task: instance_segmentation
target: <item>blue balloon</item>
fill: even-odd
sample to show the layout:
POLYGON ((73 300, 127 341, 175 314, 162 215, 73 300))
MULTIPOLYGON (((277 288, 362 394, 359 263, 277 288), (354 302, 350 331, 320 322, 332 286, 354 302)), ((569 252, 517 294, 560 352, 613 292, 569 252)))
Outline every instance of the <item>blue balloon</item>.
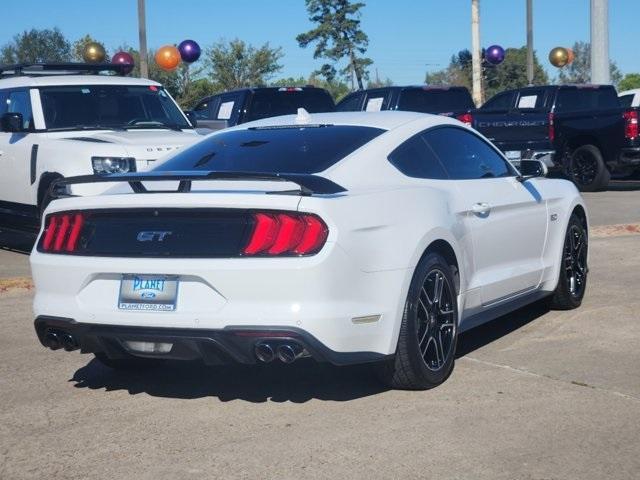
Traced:
POLYGON ((505 58, 505 50, 501 46, 497 45, 492 45, 486 49, 485 54, 485 58, 490 64, 497 65, 503 62, 505 58))
POLYGON ((178 46, 178 50, 180 54, 182 60, 186 63, 190 63, 194 62, 198 60, 201 54, 201 49, 197 42, 190 40, 183 40, 178 46))

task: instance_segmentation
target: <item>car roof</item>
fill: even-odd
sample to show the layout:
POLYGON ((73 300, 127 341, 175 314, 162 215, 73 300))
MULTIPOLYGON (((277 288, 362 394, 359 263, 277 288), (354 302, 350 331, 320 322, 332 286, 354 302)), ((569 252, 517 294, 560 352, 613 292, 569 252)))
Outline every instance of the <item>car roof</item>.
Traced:
POLYGON ((43 86, 89 85, 134 85, 149 86, 151 85, 160 86, 161 84, 152 80, 133 77, 112 75, 58 75, 35 75, 11 76, 0 79, 0 89, 11 88, 30 87, 35 88, 43 86))
POLYGON ((311 113, 304 122, 300 122, 297 115, 287 115, 263 119, 238 125, 235 129, 246 129, 256 127, 285 126, 300 125, 338 125, 361 126, 392 130, 408 123, 419 120, 423 120, 426 128, 442 124, 452 124, 459 125, 458 121, 445 116, 405 111, 393 111, 365 112, 359 111, 357 112, 341 112, 311 113))

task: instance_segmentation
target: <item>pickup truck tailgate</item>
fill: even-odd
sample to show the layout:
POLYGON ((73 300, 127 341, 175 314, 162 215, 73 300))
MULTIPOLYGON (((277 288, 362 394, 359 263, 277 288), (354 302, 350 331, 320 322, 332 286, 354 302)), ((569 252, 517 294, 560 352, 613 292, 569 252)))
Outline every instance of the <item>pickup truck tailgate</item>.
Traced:
POLYGON ((537 149, 550 147, 549 129, 550 123, 550 115, 545 112, 526 112, 518 111, 510 113, 485 113, 476 111, 473 116, 473 127, 488 138, 504 151, 510 150, 537 149))

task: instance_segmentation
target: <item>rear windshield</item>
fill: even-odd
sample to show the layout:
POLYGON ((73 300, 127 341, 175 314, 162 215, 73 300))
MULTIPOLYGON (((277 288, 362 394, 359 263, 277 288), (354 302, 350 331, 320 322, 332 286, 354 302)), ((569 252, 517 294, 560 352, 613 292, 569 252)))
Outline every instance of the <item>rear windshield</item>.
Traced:
POLYGON ((295 126, 259 128, 221 132, 210 136, 178 154, 155 170, 162 171, 188 171, 192 170, 260 172, 269 173, 315 173, 323 171, 385 131, 372 127, 320 125, 303 127, 295 126))
POLYGON ((326 91, 319 89, 307 89, 299 90, 284 89, 280 90, 259 90, 254 93, 247 117, 248 121, 277 116, 297 113, 297 108, 304 108, 310 113, 329 112, 335 109, 334 103, 331 97, 326 91))
POLYGON ((634 96, 634 94, 626 94, 628 95, 623 95, 619 97, 619 100, 622 107, 631 107, 633 102, 634 96))
POLYGON ((584 88, 561 88, 558 93, 556 101, 556 111, 561 112, 583 111, 616 108, 620 108, 620 104, 614 88, 582 87, 584 88))
POLYGON ((423 113, 444 113, 458 111, 462 111, 474 108, 474 104, 468 91, 464 89, 450 89, 446 90, 430 89, 407 89, 402 91, 398 105, 399 110, 420 112, 423 113))

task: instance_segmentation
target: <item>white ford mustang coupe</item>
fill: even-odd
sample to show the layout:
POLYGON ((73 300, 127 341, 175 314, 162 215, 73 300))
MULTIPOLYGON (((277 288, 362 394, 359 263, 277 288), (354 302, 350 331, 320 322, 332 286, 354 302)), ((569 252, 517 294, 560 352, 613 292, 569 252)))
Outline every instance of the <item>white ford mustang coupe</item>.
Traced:
POLYGON ((570 181, 544 178, 544 167, 536 161, 523 162, 519 173, 488 140, 453 118, 406 112, 312 114, 301 110, 297 115, 267 119, 220 131, 177 153, 151 172, 68 178, 57 183, 53 195, 60 197, 49 205, 31 260, 35 288, 35 326, 40 342, 49 348, 93 352, 102 363, 117 369, 159 364, 168 359, 200 359, 207 364, 270 362, 274 360, 290 363, 303 356, 336 364, 375 363, 382 378, 395 388, 426 389, 442 383, 452 372, 459 333, 545 297, 553 308, 567 309, 579 307, 586 288, 588 227, 586 207, 570 181), (82 183, 113 182, 106 195, 81 195, 82 183))

